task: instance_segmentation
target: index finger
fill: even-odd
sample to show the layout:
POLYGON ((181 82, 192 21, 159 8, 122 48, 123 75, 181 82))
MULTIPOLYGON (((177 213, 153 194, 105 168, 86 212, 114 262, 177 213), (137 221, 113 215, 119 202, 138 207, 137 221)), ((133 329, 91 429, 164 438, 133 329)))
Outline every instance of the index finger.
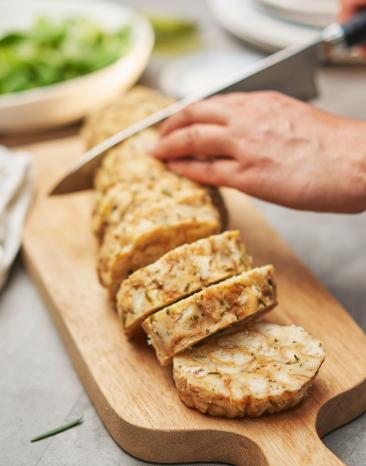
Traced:
POLYGON ((160 128, 160 132, 163 136, 179 128, 180 128, 197 123, 205 123, 210 124, 225 125, 228 119, 227 117, 227 113, 223 104, 212 99, 198 102, 189 105, 182 110, 165 121, 160 128))
POLYGON ((176 159, 193 155, 200 154, 207 156, 229 156, 231 152, 231 142, 227 134, 226 129, 221 126, 204 124, 196 124, 191 126, 179 129, 160 138, 155 147, 152 155, 162 160, 176 159))

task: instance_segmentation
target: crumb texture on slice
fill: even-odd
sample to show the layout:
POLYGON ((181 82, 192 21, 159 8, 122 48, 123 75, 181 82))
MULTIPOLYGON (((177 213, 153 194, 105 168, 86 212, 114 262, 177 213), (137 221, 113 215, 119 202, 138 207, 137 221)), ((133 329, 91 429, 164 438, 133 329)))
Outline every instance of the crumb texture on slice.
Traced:
POLYGON ((114 298, 122 281, 132 272, 155 261, 168 251, 183 244, 192 242, 219 232, 221 228, 221 224, 218 211, 212 204, 193 203, 193 205, 179 204, 173 201, 159 200, 157 203, 143 204, 130 211, 119 224, 107 230, 99 253, 98 264, 98 272, 101 283, 109 289, 111 297, 114 298))
POLYGON ((273 266, 268 265, 253 269, 209 286, 198 292, 153 314, 144 321, 142 325, 150 340, 156 352, 159 362, 163 365, 170 364, 173 356, 191 347, 211 335, 236 324, 243 323, 260 315, 270 310, 277 304, 276 289, 273 266))
POLYGON ((148 155, 149 148, 158 140, 158 131, 154 128, 149 128, 131 137, 117 145, 108 151, 96 173, 95 180, 95 187, 99 192, 104 192, 118 182, 125 183, 127 188, 133 184, 138 184, 148 182, 158 182, 160 175, 167 171, 163 164, 158 160, 148 155))
POLYGON ((210 341, 174 357, 173 375, 180 398, 186 405, 197 410, 214 416, 235 417, 258 417, 265 413, 278 412, 297 405, 305 396, 325 357, 325 352, 321 343, 300 326, 282 326, 262 321, 237 332, 214 338, 210 341))
MULTIPOLYGON (((127 143, 123 149, 118 147, 117 155, 111 154, 106 157, 106 164, 99 169, 96 179, 100 186, 96 191, 95 205, 92 216, 93 229, 100 241, 109 227, 118 224, 128 212, 139 206, 165 200, 169 204, 175 203, 190 205, 195 204, 210 205, 222 213, 220 209, 220 196, 216 190, 209 189, 167 170, 161 163, 146 154, 147 150, 145 146, 145 153, 135 158, 127 143), (112 160, 111 166, 108 164, 112 160)), ((138 137, 145 138, 142 132, 138 137)))
POLYGON ((153 89, 142 86, 136 86, 126 93, 119 95, 113 102, 102 109, 94 113, 87 118, 82 130, 82 136, 88 148, 92 147, 125 128, 139 121, 172 103, 173 99, 164 95, 153 89))
POLYGON ((117 296, 117 310, 123 321, 126 334, 131 335, 139 327, 144 319, 154 312, 179 300, 209 285, 250 269, 251 265, 251 259, 246 253, 245 247, 238 231, 229 231, 202 239, 190 244, 183 245, 169 252, 152 264, 138 270, 122 283, 117 296))

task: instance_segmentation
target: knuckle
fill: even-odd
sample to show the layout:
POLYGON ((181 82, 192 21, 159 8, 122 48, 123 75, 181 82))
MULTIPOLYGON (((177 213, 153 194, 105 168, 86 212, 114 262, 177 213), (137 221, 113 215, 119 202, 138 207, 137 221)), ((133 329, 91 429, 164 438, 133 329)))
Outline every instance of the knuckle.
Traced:
POLYGON ((230 92, 232 93, 228 93, 223 97, 225 97, 227 102, 235 105, 236 104, 242 105, 246 103, 248 99, 248 94, 244 92, 230 92))
POLYGON ((198 127, 193 125, 186 130, 185 137, 185 145, 188 146, 189 150, 194 151, 198 140, 200 135, 200 131, 198 127))
POLYGON ((194 110, 195 108, 193 104, 190 104, 182 110, 182 114, 185 120, 191 121, 193 118, 194 114, 194 110))
POLYGON ((284 95, 281 93, 277 91, 271 90, 272 91, 267 91, 268 94, 267 94, 269 98, 278 100, 283 98, 284 95))
POLYGON ((268 90, 264 91, 261 91, 260 93, 264 98, 272 100, 277 100, 279 99, 284 95, 279 92, 274 90, 268 90))
POLYGON ((223 98, 232 99, 242 98, 244 94, 245 93, 239 92, 229 92, 222 95, 223 98))
POLYGON ((217 102, 218 104, 227 103, 231 103, 241 101, 246 98, 244 97, 247 95, 243 92, 230 92, 222 94, 221 94, 211 97, 211 101, 217 102))
POLYGON ((262 104, 266 104, 270 105, 272 103, 279 103, 284 99, 284 95, 277 91, 271 90, 264 90, 266 91, 261 91, 255 92, 251 94, 251 101, 254 105, 259 103, 262 104))

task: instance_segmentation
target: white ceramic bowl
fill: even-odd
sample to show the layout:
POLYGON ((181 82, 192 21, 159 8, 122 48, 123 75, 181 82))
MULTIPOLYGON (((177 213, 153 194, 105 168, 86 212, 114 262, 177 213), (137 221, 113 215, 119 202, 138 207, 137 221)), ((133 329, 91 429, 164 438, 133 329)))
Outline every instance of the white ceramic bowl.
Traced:
POLYGON ((144 69, 150 57, 154 40, 153 31, 147 19, 136 11, 128 7, 102 0, 0 0, 0 36, 11 30, 21 30, 29 28, 38 16, 43 16, 60 19, 73 16, 84 16, 95 20, 107 30, 113 30, 127 23, 132 24, 132 31, 133 43, 129 51, 113 64, 98 71, 60 83, 52 85, 0 96, 0 133, 13 133, 47 129, 73 122, 105 104, 114 98, 117 94, 131 86, 139 77, 144 69))

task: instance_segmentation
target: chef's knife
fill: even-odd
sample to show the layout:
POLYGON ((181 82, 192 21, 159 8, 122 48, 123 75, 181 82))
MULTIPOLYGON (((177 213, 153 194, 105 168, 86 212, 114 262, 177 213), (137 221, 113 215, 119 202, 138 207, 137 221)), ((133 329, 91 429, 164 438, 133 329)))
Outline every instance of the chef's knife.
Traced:
POLYGON ((170 105, 108 138, 85 153, 82 157, 57 184, 50 193, 50 195, 65 194, 92 188, 95 169, 98 167, 107 151, 124 140, 149 127, 161 122, 181 110, 189 104, 219 93, 238 91, 248 91, 262 89, 269 89, 280 90, 290 95, 294 94, 294 83, 299 87, 299 78, 305 96, 297 95, 298 98, 317 95, 313 75, 318 62, 320 46, 334 46, 342 43, 348 47, 361 44, 366 41, 366 9, 357 14, 348 22, 344 24, 332 24, 319 33, 315 33, 313 39, 304 44, 290 46, 261 60, 252 66, 221 83, 197 94, 186 97, 170 105), (292 79, 293 74, 297 77, 292 79))

